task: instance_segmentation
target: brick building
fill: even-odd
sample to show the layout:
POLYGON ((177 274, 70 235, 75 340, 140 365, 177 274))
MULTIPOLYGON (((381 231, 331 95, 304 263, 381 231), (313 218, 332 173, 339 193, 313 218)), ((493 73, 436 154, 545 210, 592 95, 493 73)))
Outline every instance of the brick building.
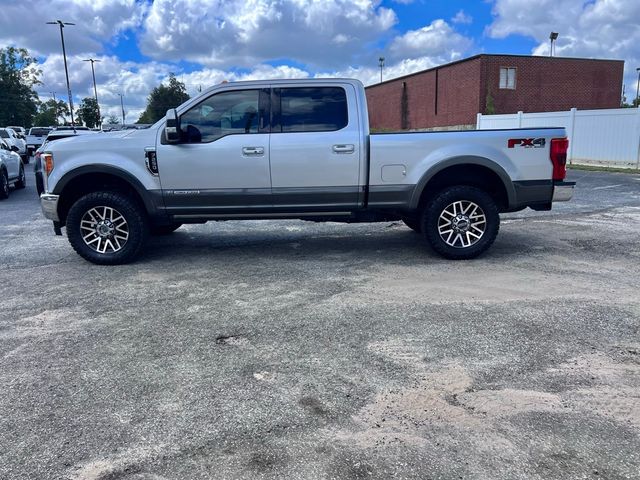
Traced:
POLYGON ((572 58, 481 54, 469 58, 376 84, 366 88, 371 128, 381 130, 422 129, 475 126, 477 113, 496 113, 536 112, 568 110, 573 107, 580 109, 619 108, 623 77, 624 61, 572 58), (486 107, 493 102, 493 112, 486 107))

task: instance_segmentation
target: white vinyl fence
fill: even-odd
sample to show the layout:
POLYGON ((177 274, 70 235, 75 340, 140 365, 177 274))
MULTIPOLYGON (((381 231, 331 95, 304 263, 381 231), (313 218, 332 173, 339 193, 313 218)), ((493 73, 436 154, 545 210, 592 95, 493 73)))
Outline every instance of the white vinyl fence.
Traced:
POLYGON ((569 140, 568 162, 577 163, 591 163, 622 167, 640 168, 640 108, 603 109, 599 110, 578 110, 574 108, 569 111, 553 112, 489 115, 477 114, 477 129, 525 128, 530 127, 565 127, 569 140))

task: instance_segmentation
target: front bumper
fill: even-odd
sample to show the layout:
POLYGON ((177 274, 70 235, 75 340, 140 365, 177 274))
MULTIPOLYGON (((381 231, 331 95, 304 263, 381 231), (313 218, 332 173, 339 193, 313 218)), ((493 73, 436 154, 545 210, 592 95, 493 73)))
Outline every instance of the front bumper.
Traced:
POLYGON ((41 205, 42 210, 45 217, 46 218, 55 222, 59 222, 58 210, 57 210, 59 198, 59 195, 48 194, 44 193, 45 194, 40 195, 41 205))
POLYGON ((575 188, 576 182, 554 182, 552 202, 562 202, 571 200, 575 188))

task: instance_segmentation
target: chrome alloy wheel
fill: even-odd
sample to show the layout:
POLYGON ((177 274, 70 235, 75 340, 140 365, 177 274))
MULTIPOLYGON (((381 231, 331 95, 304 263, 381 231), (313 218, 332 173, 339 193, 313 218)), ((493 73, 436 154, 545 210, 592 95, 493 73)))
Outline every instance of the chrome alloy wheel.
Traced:
POLYGON ((442 240, 448 245, 455 248, 467 248, 473 245, 481 239, 485 232, 487 225, 485 213, 480 206, 473 202, 465 200, 461 200, 452 203, 445 208, 439 216, 438 225, 438 232, 442 240))
POLYGON ((90 209, 84 214, 80 223, 80 228, 83 240, 87 246, 99 253, 114 253, 120 251, 125 245, 129 237, 129 227, 127 221, 118 211, 113 208, 105 206, 98 206, 90 209))

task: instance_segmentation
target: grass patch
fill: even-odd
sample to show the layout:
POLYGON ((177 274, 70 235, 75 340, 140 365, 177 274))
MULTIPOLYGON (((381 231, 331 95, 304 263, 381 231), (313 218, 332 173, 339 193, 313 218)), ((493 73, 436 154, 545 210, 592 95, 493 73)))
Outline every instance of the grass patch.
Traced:
POLYGON ((596 165, 569 164, 568 164, 567 163, 567 168, 574 170, 591 171, 608 172, 621 173, 632 174, 636 175, 640 174, 640 170, 635 168, 629 168, 611 167, 596 165))

